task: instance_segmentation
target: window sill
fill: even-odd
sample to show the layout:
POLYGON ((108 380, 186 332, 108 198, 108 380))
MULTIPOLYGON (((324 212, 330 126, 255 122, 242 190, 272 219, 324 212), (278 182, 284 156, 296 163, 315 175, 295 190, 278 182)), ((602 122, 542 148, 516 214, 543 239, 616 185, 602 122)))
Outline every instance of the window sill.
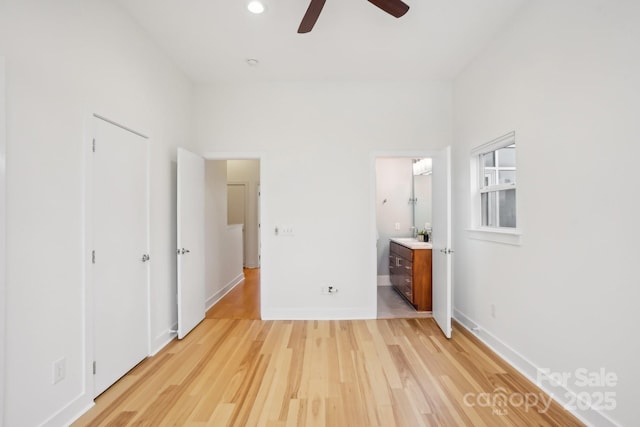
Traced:
POLYGON ((467 231, 469 238, 479 240, 488 241, 519 246, 521 243, 521 237, 522 233, 519 229, 489 228, 470 228, 465 230, 467 231))

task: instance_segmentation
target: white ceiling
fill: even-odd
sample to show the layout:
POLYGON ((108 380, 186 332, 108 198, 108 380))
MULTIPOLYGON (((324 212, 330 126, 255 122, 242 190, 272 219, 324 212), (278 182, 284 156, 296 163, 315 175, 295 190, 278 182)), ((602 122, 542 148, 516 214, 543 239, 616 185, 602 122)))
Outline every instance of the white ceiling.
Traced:
POLYGON ((195 82, 209 82, 235 80, 286 79, 314 80, 319 79, 451 79, 472 59, 527 0, 403 0, 411 6, 406 15, 397 20, 365 0, 328 0, 313 31, 307 34, 298 34, 297 29, 310 0, 264 0, 267 10, 261 15, 250 14, 246 7, 249 0, 114 0, 123 7, 195 82), (260 61, 258 66, 251 67, 245 62, 250 57, 260 61))

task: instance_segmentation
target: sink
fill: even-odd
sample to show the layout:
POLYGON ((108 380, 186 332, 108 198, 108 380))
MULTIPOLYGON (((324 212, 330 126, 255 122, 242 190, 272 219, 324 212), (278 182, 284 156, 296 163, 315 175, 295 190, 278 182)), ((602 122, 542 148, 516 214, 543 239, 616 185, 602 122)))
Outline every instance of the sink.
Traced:
POLYGON ((415 238, 407 237, 401 237, 399 238, 391 238, 390 240, 400 244, 411 249, 432 249, 432 242, 423 242, 419 241, 415 238))

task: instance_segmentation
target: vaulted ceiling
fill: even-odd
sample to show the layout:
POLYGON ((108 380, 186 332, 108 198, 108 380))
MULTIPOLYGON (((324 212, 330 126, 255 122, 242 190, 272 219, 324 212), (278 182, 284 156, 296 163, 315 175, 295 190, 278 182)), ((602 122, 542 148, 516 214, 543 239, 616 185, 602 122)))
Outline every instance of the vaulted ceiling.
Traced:
POLYGON ((527 0, 403 0, 411 7, 407 14, 397 19, 385 13, 366 0, 327 0, 316 26, 309 34, 298 34, 297 29, 308 6, 308 0, 264 0, 266 11, 260 15, 251 14, 247 9, 248 0, 112 0, 119 3, 190 78, 197 82, 243 80, 392 79, 451 79, 482 49, 495 33, 501 29, 527 0), (247 59, 257 59, 259 64, 250 66, 247 59))

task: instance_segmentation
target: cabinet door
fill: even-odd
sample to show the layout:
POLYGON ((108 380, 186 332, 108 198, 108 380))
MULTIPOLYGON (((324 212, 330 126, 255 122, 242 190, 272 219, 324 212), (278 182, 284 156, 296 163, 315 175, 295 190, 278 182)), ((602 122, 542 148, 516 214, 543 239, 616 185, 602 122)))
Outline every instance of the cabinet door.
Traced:
POLYGON ((398 286, 397 279, 398 269, 396 266, 396 258, 394 254, 390 253, 389 258, 389 273, 391 284, 395 286, 398 286))
POLYGON ((401 291, 409 301, 413 304, 414 304, 413 297, 413 281, 411 276, 409 275, 402 275, 401 278, 401 291))

